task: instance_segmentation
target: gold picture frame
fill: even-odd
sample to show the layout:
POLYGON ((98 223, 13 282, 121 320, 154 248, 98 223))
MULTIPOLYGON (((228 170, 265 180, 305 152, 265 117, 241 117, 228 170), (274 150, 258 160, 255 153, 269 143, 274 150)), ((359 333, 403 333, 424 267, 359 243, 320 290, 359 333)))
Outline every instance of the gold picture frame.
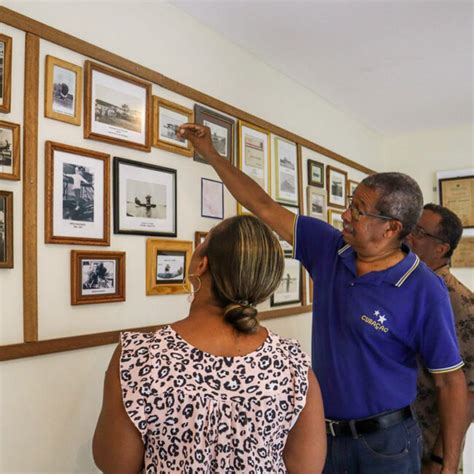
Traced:
POLYGON ((46 55, 45 101, 45 117, 79 126, 81 125, 82 105, 82 84, 83 78, 82 67, 76 65, 50 55, 46 55), (72 88, 75 91, 71 92, 72 88))
POLYGON ((20 125, 18 124, 4 121, 0 121, 0 179, 13 180, 20 180, 21 157, 20 150, 20 125))
POLYGON ((458 215, 464 228, 474 228, 474 175, 464 176, 439 179, 439 194, 440 204, 448 208, 458 215))
POLYGON ((95 304, 100 303, 122 302, 126 300, 125 287, 125 274, 126 270, 125 261, 125 252, 72 250, 71 253, 71 305, 95 304))
POLYGON ((1 86, 0 91, 0 113, 9 113, 11 110, 11 98, 12 56, 12 38, 3 34, 0 34, 0 57, 3 57, 3 69, 1 73, 2 75, 0 83, 1 86))
POLYGON ((342 231, 343 225, 342 217, 343 211, 340 211, 332 209, 328 209, 328 223, 330 224, 337 229, 341 231, 342 231))
POLYGON ((192 254, 193 245, 193 241, 179 241, 167 239, 147 239, 146 254, 146 295, 161 295, 186 293, 190 292, 190 285, 187 280, 188 270, 192 254))
POLYGON ((185 123, 194 122, 194 112, 193 110, 157 96, 153 96, 153 125, 152 142, 153 146, 188 157, 193 156, 194 151, 190 141, 176 136, 177 127, 185 123))

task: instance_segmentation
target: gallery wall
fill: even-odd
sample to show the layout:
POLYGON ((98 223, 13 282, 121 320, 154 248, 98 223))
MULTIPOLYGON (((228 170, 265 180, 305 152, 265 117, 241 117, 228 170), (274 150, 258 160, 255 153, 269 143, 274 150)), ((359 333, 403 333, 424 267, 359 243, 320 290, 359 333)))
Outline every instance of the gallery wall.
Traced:
MULTIPOLYGON (((3 4, 30 17, 114 52, 302 136, 366 166, 377 168, 381 149, 381 140, 376 134, 238 48, 219 37, 172 6, 144 4, 130 12, 130 6, 114 5, 114 28, 103 28, 110 23, 110 4, 67 4, 58 9, 56 3, 3 4)), ((103 374, 113 349, 111 345, 5 362, 0 366, 2 428, 0 446, 0 472, 95 472, 90 451, 92 433, 100 405, 103 374), (24 450, 24 444, 29 445, 28 456, 24 450)), ((41 209, 44 201, 44 141, 50 139, 133 159, 143 159, 141 152, 98 142, 86 142, 73 126, 49 120, 39 126, 38 198, 39 214, 39 334, 41 338, 60 337, 75 332, 101 331, 113 326, 133 327, 137 321, 157 324, 185 316, 187 308, 184 298, 171 302, 171 297, 144 297, 144 238, 133 236, 113 236, 113 250, 125 247, 132 256, 127 263, 128 284, 127 295, 128 311, 119 310, 115 316, 102 305, 71 309, 69 302, 69 269, 65 267, 64 258, 69 250, 57 245, 45 245, 42 240, 44 217, 41 209)), ((2 339, 11 343, 22 339, 21 256, 21 182, 1 184, 15 192, 15 267, 0 284, 2 339)), ((190 225, 179 234, 180 239, 192 240, 192 234, 202 223, 197 200, 199 193, 194 182, 185 180, 181 185, 178 218, 190 225)), ((268 321, 267 326, 278 333, 300 339, 306 350, 310 349, 310 315, 305 314, 268 321)), ((183 169, 183 175, 196 163, 183 157, 160 153, 151 158, 156 164, 183 169)), ((41 57, 48 53, 77 64, 86 59, 59 46, 41 41, 41 57)), ((22 122, 23 102, 17 102, 7 120, 22 122)), ((16 45, 23 43, 20 32, 2 24, 0 32, 14 37, 16 45)), ((187 106, 192 105, 188 100, 160 89, 158 94, 187 106)), ((236 213, 231 198, 226 196, 226 216, 236 213)), ((200 176, 215 177, 210 167, 199 165, 200 176)), ((40 60, 40 80, 44 81, 44 63, 40 60)), ((20 84, 22 73, 20 68, 14 73, 20 84)), ((328 164, 324 156, 311 156, 328 164)), ((364 175, 354 174, 350 178, 358 180, 364 175)), ((44 115, 40 100, 40 118, 44 115)))

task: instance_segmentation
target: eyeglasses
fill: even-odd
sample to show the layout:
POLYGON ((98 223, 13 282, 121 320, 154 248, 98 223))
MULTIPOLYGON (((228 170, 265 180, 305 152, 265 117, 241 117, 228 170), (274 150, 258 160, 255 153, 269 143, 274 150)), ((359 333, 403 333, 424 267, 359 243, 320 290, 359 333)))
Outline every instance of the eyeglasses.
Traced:
POLYGON ((363 211, 362 211, 353 204, 353 196, 348 196, 349 201, 348 208, 351 212, 352 219, 357 222, 358 221, 359 221, 361 216, 365 216, 372 217, 384 220, 398 220, 396 218, 379 214, 375 214, 363 211))
POLYGON ((416 238, 421 238, 430 237, 443 243, 444 243, 444 240, 439 237, 432 234, 428 232, 418 225, 417 224, 411 232, 412 236, 416 238))

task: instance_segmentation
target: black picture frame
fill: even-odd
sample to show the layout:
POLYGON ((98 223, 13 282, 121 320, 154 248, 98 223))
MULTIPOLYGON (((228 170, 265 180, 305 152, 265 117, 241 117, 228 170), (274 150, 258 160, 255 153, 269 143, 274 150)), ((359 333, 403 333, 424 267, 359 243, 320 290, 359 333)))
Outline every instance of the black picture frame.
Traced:
POLYGON ((222 182, 216 180, 205 178, 201 178, 201 217, 212 218, 212 219, 223 220, 224 218, 224 187, 222 182), (220 212, 217 214, 206 213, 205 207, 204 196, 205 191, 204 190, 205 182, 210 182, 215 183, 220 185, 220 202, 221 200, 220 207, 220 212))
POLYGON ((177 225, 177 170, 118 157, 113 158, 113 172, 114 234, 123 234, 176 237, 178 232, 177 225), (169 203, 162 205, 158 202, 152 202, 149 192, 156 189, 163 195, 159 187, 163 185, 157 180, 160 174, 164 174, 163 179, 167 178, 173 190, 165 193, 167 197, 171 196, 171 215, 167 215, 169 203), (151 173, 149 182, 137 182, 140 184, 123 191, 121 189, 122 174, 128 166, 130 176, 133 177, 133 168, 138 168, 140 177, 143 173, 143 170, 147 170, 151 173), (164 210, 167 216, 168 228, 160 227, 156 214, 164 210), (133 202, 128 200, 122 193, 128 193, 129 199, 134 190, 140 190, 140 196, 135 195, 133 202), (142 208, 144 212, 137 212, 136 216, 131 215, 130 209, 142 208), (155 173, 155 182, 151 179, 155 173), (125 215, 122 207, 125 203, 125 215))
MULTIPOLYGON (((225 155, 220 152, 218 145, 213 138, 214 145, 219 154, 232 163, 234 162, 234 153, 235 121, 231 118, 197 104, 194 105, 194 115, 195 123, 201 125, 205 125, 205 121, 227 129, 227 142, 225 146, 226 151, 225 155)), ((208 162, 204 159, 194 150, 193 160, 199 162, 208 164, 208 162)))
POLYGON ((325 178, 324 171, 324 164, 316 161, 314 160, 308 159, 307 163, 307 167, 308 185, 319 187, 324 187, 325 183, 324 182, 325 178), (312 175, 313 177, 313 172, 312 172, 314 167, 319 168, 321 177, 319 181, 313 180, 312 175))
MULTIPOLYGON (((297 298, 290 299, 286 300, 278 300, 274 293, 271 297, 270 302, 270 307, 284 306, 292 304, 302 304, 302 293, 303 275, 302 266, 300 262, 288 256, 285 256, 285 272, 287 268, 287 262, 292 261, 294 265, 298 268, 297 272, 298 276, 298 283, 297 298)), ((282 281, 286 280, 285 279, 285 275, 282 276, 282 281)), ((291 274, 290 277, 291 280, 291 274)))

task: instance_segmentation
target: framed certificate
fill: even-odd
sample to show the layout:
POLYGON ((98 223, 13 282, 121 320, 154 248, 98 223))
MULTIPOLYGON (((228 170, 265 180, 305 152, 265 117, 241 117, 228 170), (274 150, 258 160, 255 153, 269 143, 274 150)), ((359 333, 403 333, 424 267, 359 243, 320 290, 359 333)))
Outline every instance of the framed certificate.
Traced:
POLYGON ((474 176, 466 176, 464 177, 460 177, 441 179, 439 181, 439 194, 440 204, 448 208, 456 214, 461 220, 464 228, 474 228, 474 176))

